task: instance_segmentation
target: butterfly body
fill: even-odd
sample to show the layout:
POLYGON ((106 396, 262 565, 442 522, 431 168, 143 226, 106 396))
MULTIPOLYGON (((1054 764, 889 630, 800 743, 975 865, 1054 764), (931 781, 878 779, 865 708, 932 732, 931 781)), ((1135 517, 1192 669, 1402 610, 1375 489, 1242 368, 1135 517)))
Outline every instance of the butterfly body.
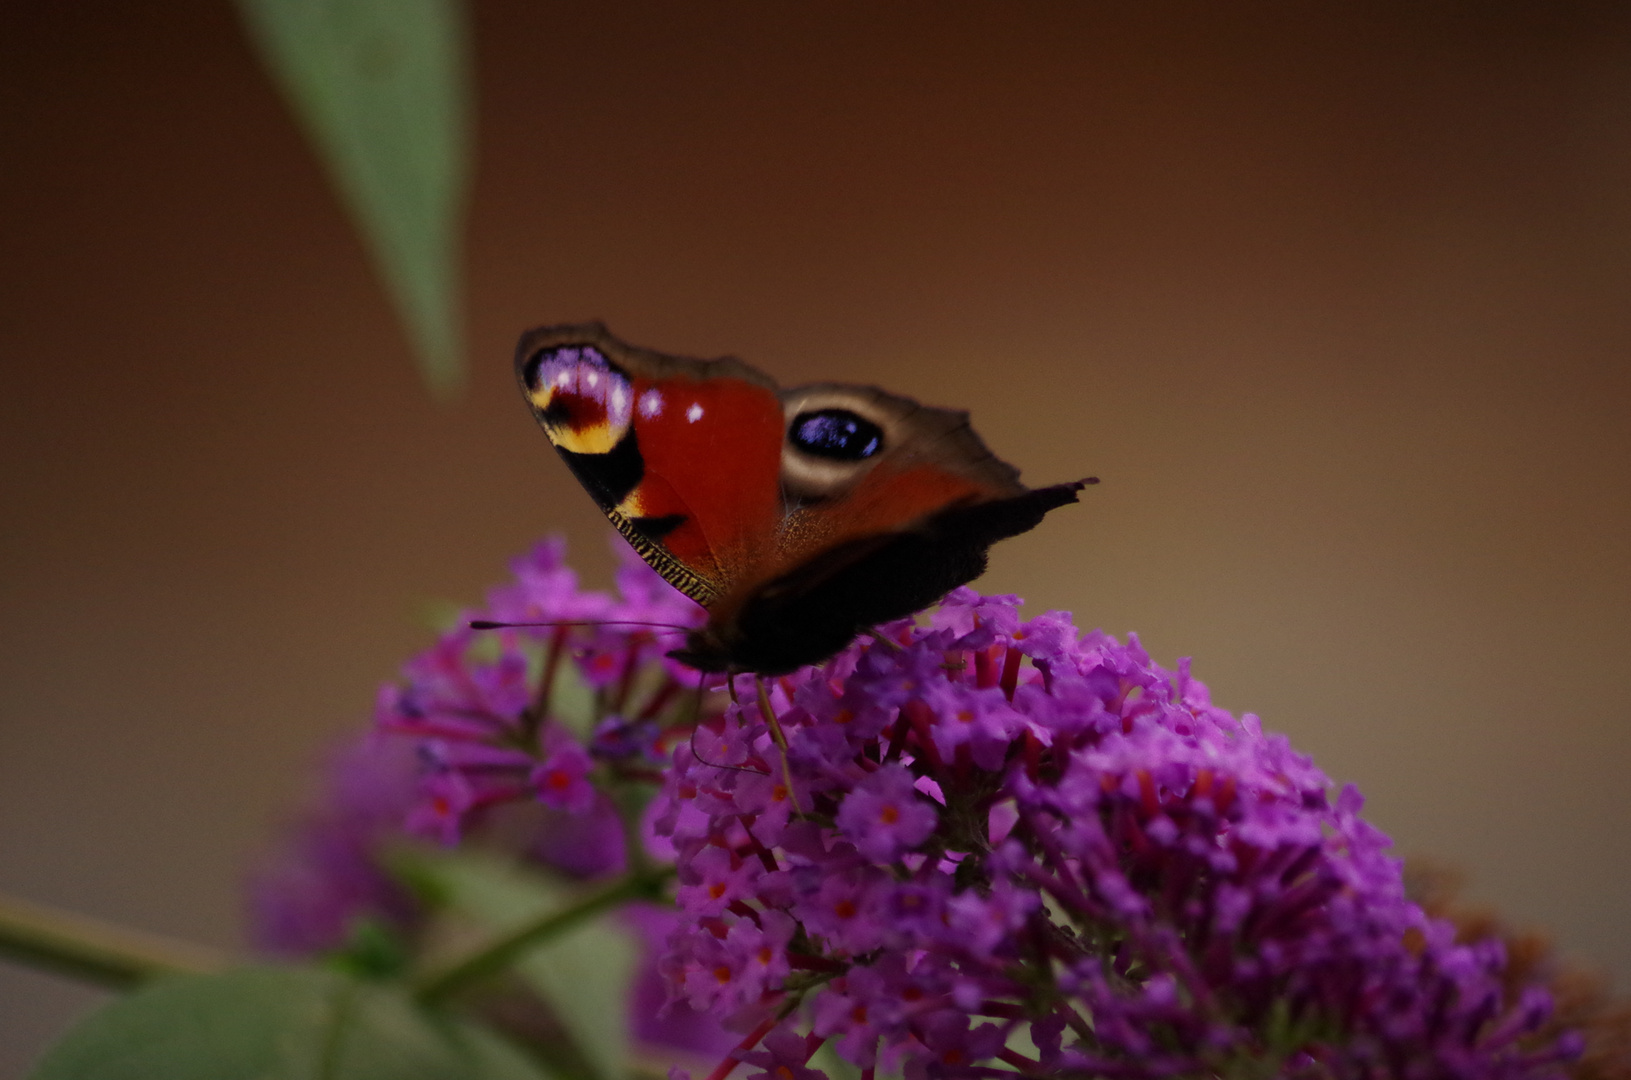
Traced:
POLYGON ((1017 471, 991 454, 968 425, 966 413, 929 407, 871 387, 827 383, 782 390, 766 375, 737 360, 691 360, 631 347, 593 323, 536 329, 521 338, 515 365, 523 393, 554 446, 615 527, 665 579, 709 610, 709 622, 672 655, 702 670, 779 674, 829 658, 869 626, 907 616, 982 573, 990 544, 1034 527, 1049 510, 1075 500, 1087 480, 1034 490, 1019 483, 1017 471))

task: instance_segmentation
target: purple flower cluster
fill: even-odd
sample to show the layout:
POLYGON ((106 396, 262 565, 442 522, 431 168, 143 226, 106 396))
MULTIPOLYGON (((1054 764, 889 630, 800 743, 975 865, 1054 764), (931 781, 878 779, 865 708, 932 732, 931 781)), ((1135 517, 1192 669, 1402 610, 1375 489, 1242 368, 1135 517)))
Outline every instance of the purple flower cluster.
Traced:
MULTIPOLYGON (((407 819, 412 832, 452 844, 491 807, 518 800, 534 800, 571 816, 596 818, 602 827, 575 830, 587 837, 617 830, 615 813, 590 777, 599 759, 626 770, 636 763, 648 768, 657 764, 658 717, 680 694, 679 667, 662 655, 677 644, 675 628, 698 625, 702 610, 667 585, 627 548, 616 578, 621 597, 579 590, 574 572, 564 564, 564 542, 551 538, 513 564, 514 582, 490 593, 485 609, 469 617, 506 623, 551 623, 495 630, 471 630, 464 620, 404 667, 403 680, 381 687, 375 720, 380 731, 416 740, 425 761, 420 798, 407 819), (574 734, 555 712, 555 696, 562 663, 569 660, 596 697, 600 720, 587 741, 574 734)), ((562 851, 554 861, 594 861, 592 853, 562 851)))
POLYGON ((375 734, 336 762, 328 805, 301 824, 288 855, 261 875, 254 902, 261 942, 281 952, 316 953, 347 947, 359 924, 385 926, 407 945, 422 913, 380 855, 406 831, 456 844, 501 804, 532 806, 524 856, 585 879, 619 871, 646 792, 658 792, 643 816, 647 858, 676 862, 675 908, 636 905, 628 914, 650 951, 631 991, 631 1036, 668 1052, 725 1055, 710 1080, 747 1063, 765 1080, 826 1080, 813 1058, 825 1046, 872 1078, 878 1068, 916 1080, 956 1076, 1140 1077, 1253 1075, 1511 1080, 1561 1076, 1578 1040, 1547 1034, 1551 999, 1541 988, 1503 989, 1505 956, 1491 937, 1467 945, 1407 900, 1386 838, 1359 817, 1361 801, 1256 723, 1214 707, 1185 664, 1163 671, 1137 645, 1079 631, 1059 612, 1022 622, 1017 599, 957 590, 924 619, 883 626, 822 666, 772 680, 736 677, 728 703, 695 697, 698 675, 664 656, 680 639, 655 625, 697 626, 703 613, 625 551, 616 596, 580 590, 556 540, 516 561, 514 582, 492 593, 478 619, 553 625, 447 632, 380 693, 375 734))
POLYGON ((868 1075, 877 1067, 915 1077, 1009 1075, 1136 1077, 1240 1075, 1517 1078, 1560 1075, 1574 1043, 1537 1036, 1551 1007, 1543 989, 1505 999, 1497 944, 1457 945, 1452 930, 1407 901, 1386 837, 1359 818, 1360 796, 1331 782, 1283 739, 1212 705, 1183 662, 1175 674, 1154 665, 1136 642, 1079 633, 1057 612, 1021 623, 1015 599, 957 590, 922 625, 895 623, 817 668, 762 684, 738 677, 736 703, 677 746, 655 821, 678 855, 680 921, 664 965, 677 1006, 705 1011, 750 1034, 714 1076, 745 1060, 775 1080, 821 1078, 808 1062, 823 1041, 868 1075))
MULTIPOLYGON (((693 703, 698 676, 661 656, 680 641, 675 631, 635 624, 696 625, 703 614, 618 541, 617 596, 582 590, 564 560, 564 543, 555 537, 512 563, 513 579, 405 666, 402 680, 381 687, 375 730, 344 745, 332 760, 319 801, 289 829, 280 850, 253 875, 249 891, 249 921, 257 946, 283 957, 341 955, 410 945, 430 913, 392 868, 391 851, 417 836, 451 844, 465 839, 487 812, 512 802, 530 804, 533 811, 522 828, 506 828, 497 846, 574 878, 600 878, 625 868, 627 828, 608 790, 619 783, 654 789, 661 782, 662 742, 676 736, 671 717, 693 703), (581 739, 560 716, 564 664, 571 663, 592 694, 581 739), (474 632, 464 624, 471 617, 507 622, 582 623, 474 632)), ((625 911, 625 921, 646 948, 629 1001, 629 1034, 646 1052, 717 1056, 738 1041, 705 1016, 660 1015, 667 993, 658 965, 660 948, 679 917, 675 909, 639 904, 625 911)))
POLYGON ((402 821, 417 799, 418 768, 410 746, 406 742, 369 736, 342 746, 329 763, 320 800, 289 828, 284 847, 254 873, 249 890, 250 923, 256 944, 270 953, 293 956, 326 954, 349 946, 358 932, 370 926, 406 937, 415 930, 422 912, 412 893, 389 873, 382 861, 382 849, 401 835, 402 821))

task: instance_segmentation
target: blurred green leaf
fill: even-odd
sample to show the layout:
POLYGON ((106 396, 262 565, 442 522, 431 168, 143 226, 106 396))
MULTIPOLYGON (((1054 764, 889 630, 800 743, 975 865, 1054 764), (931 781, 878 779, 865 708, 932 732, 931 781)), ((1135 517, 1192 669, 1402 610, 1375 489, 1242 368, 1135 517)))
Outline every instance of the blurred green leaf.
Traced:
POLYGON ((414 344, 427 382, 437 392, 451 392, 462 380, 460 260, 464 196, 469 169, 470 78, 464 10, 459 0, 236 0, 255 43, 293 105, 357 222, 414 344))
MULTIPOLYGON (((632 932, 622 925, 614 913, 594 920, 529 951, 514 970, 546 1000, 602 1076, 621 1076, 627 1073, 630 1053, 627 1013, 628 994, 638 956, 638 944, 632 932)), ((475 855, 462 854, 439 860, 427 871, 438 878, 451 907, 496 933, 508 931, 570 906, 582 894, 541 874, 499 860, 475 855)))
POLYGON ((596 721, 596 708, 595 691, 585 680, 576 662, 566 659, 558 667, 551 697, 552 714, 565 728, 586 742, 592 737, 596 721))
POLYGON ((166 977, 93 1013, 39 1061, 28 1080, 472 1080, 545 1080, 545 1075, 515 1049, 479 1027, 419 1008, 401 990, 348 978, 336 972, 299 968, 248 968, 217 975, 166 977))
POLYGON ((340 949, 325 958, 328 967, 360 978, 378 980, 399 978, 406 974, 413 960, 412 945, 401 928, 374 917, 354 918, 346 939, 340 949))
POLYGON ((838 1054, 835 1042, 830 1039, 822 1043, 808 1063, 810 1068, 822 1070, 833 1080, 861 1080, 862 1074, 860 1068, 845 1060, 838 1054))

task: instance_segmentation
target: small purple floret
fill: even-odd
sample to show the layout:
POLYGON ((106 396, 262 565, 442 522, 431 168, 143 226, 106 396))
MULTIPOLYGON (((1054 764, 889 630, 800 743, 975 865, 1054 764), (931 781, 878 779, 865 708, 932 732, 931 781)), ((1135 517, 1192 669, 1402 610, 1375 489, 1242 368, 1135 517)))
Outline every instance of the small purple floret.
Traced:
POLYGON ((892 862, 898 855, 919 845, 934 831, 938 816, 914 787, 916 779, 903 765, 891 764, 860 780, 841 802, 836 821, 840 832, 855 845, 860 854, 875 862, 892 862))

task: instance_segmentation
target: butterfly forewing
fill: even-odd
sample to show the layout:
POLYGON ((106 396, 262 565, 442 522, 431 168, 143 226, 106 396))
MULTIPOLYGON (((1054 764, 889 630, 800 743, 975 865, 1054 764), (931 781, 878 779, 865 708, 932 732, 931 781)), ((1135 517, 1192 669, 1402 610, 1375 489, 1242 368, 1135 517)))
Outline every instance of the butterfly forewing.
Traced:
POLYGON ((778 483, 783 412, 773 383, 737 362, 685 360, 624 346, 596 324, 538 330, 522 339, 516 369, 529 404, 553 444, 616 527, 654 569, 683 592, 709 607, 775 548, 782 507, 778 483))

